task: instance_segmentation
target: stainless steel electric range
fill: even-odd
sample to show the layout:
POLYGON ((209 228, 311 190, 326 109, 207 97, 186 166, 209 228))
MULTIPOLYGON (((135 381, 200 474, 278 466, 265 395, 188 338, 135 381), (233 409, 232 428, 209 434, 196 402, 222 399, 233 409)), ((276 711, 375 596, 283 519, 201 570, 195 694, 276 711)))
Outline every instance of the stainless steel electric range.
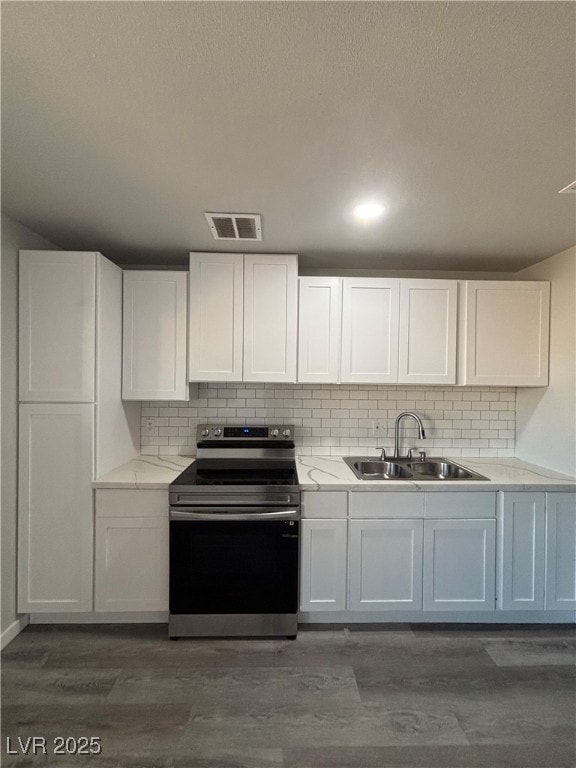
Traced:
POLYGON ((172 482, 169 489, 170 511, 170 529, 169 634, 171 638, 197 636, 295 636, 297 631, 300 507, 300 497, 295 462, 294 429, 292 425, 254 426, 219 426, 203 425, 197 430, 197 460, 172 482))

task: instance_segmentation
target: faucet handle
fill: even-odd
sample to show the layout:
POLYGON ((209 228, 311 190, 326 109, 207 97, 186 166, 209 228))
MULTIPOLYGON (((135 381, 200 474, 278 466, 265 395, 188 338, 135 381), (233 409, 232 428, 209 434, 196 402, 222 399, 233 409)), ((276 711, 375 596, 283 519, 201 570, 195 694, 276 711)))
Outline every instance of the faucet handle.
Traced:
POLYGON ((387 458, 386 452, 386 448, 384 447, 380 447, 377 449, 381 451, 380 460, 382 461, 386 461, 388 457, 387 458))
MULTIPOLYGON (((422 462, 426 460, 426 451, 419 450, 418 453, 419 459, 417 460, 422 461, 422 462)), ((416 448, 411 448, 408 450, 407 457, 409 459, 414 459, 413 452, 417 450, 416 448)))

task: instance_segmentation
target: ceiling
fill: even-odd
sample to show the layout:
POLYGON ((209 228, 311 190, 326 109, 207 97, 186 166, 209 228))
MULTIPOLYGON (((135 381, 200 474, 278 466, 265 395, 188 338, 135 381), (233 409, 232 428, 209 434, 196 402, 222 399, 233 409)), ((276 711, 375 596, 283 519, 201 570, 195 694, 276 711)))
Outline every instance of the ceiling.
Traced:
POLYGON ((120 264, 185 264, 188 250, 299 252, 304 269, 398 269, 515 271, 575 244, 575 195, 557 193, 575 178, 575 3, 566 2, 326 2, 2 2, 2 211, 64 248, 99 250, 120 264), (204 211, 262 213, 262 243, 215 242, 204 217, 204 211), (367 198, 380 200, 388 208, 381 221, 359 225, 350 214, 354 204, 367 198))

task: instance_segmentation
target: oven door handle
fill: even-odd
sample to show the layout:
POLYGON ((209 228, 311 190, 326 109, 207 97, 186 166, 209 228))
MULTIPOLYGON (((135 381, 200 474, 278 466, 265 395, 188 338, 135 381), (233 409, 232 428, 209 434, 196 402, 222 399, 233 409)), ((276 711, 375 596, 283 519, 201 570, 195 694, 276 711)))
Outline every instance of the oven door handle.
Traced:
POLYGON ((296 509, 271 509, 267 510, 259 509, 252 511, 244 510, 246 511, 235 510, 231 512, 219 511, 212 509, 184 509, 180 508, 176 509, 171 508, 170 511, 170 520, 186 520, 190 521, 195 520, 215 520, 219 521, 226 520, 244 520, 290 518, 299 517, 300 511, 296 509))

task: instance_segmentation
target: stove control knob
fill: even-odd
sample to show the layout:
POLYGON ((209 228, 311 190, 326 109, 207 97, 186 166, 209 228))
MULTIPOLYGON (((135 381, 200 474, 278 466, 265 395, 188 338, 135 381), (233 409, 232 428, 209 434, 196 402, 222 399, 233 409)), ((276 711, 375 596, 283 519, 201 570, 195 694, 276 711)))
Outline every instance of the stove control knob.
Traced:
POLYGON ((279 433, 279 430, 277 429, 271 429, 270 432, 270 436, 276 438, 274 437, 278 437, 279 433))
POLYGON ((217 428, 213 430, 213 432, 214 436, 218 437, 222 434, 222 430, 221 428, 217 428))
POLYGON ((290 429, 284 429, 282 433, 283 436, 287 438, 291 436, 291 432, 290 429))
POLYGON ((205 437, 209 435, 209 429, 204 428, 201 432, 201 436, 205 437))

